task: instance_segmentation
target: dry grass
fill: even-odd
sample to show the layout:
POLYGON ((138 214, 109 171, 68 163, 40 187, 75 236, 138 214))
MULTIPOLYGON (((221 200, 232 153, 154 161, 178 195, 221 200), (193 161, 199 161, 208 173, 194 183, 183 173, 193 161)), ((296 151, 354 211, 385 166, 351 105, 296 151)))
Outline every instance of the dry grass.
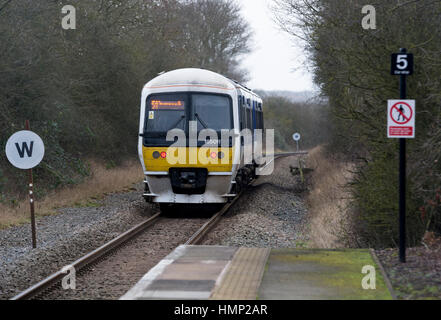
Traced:
MULTIPOLYGON (((104 165, 94 161, 90 161, 91 169, 91 175, 87 180, 80 184, 70 187, 57 190, 52 192, 42 199, 35 199, 35 212, 37 217, 40 216, 55 214, 57 208, 72 206, 91 206, 98 205, 96 201, 108 193, 125 190, 131 187, 133 183, 142 181, 143 175, 141 164, 137 161, 129 161, 118 167, 110 169, 106 169, 104 165)), ((27 199, 22 201, 16 206, 12 207, 0 205, 0 229, 6 227, 23 223, 30 221, 30 215, 29 202, 27 199)))
POLYGON ((322 145, 311 150, 309 153, 307 166, 314 169, 311 179, 311 191, 307 197, 307 201, 311 222, 311 246, 319 248, 335 248, 347 246, 347 237, 350 232, 349 221, 349 193, 344 187, 351 178, 351 171, 353 165, 339 162, 326 156, 322 145))

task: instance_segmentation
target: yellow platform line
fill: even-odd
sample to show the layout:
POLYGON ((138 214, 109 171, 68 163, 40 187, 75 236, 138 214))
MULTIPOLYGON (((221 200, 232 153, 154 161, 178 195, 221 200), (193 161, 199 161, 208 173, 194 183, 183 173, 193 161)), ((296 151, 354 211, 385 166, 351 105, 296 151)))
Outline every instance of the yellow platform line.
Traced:
POLYGON ((226 273, 218 286, 214 289, 210 299, 217 300, 255 300, 257 297, 258 291, 262 278, 267 260, 271 249, 267 248, 239 248, 235 254, 226 273))

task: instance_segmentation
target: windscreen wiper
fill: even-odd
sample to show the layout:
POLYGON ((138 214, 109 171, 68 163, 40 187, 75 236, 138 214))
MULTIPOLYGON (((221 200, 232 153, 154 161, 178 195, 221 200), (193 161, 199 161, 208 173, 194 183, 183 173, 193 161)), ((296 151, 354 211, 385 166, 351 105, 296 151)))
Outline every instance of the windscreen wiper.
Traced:
POLYGON ((185 119, 186 116, 185 115, 181 115, 181 118, 169 129, 168 130, 168 131, 172 129, 175 129, 180 122, 184 119, 185 119))
POLYGON ((203 120, 199 117, 198 113, 195 113, 195 116, 200 122, 204 127, 204 128, 208 129, 208 127, 203 120))
MULTIPOLYGON (((148 138, 146 137, 153 138, 158 138, 162 137, 168 133, 166 132, 148 132, 146 131, 142 134, 140 134, 141 137, 148 138)), ((185 115, 182 115, 176 123, 169 129, 167 131, 171 130, 177 127, 178 124, 184 119, 185 119, 185 115)))

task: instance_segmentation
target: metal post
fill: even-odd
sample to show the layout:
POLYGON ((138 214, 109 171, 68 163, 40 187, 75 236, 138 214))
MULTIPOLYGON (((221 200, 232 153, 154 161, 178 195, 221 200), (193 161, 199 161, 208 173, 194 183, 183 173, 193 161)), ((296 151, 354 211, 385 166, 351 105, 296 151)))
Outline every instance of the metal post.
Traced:
MULTIPOLYGON (((399 247, 399 259, 402 263, 406 262, 406 138, 399 138, 399 147, 400 151, 399 158, 399 247)), ((400 99, 406 99, 406 75, 400 75, 400 99)), ((406 49, 403 48, 399 50, 402 53, 406 53, 406 49)))
MULTIPOLYGON (((37 244, 36 239, 36 229, 35 218, 34 205, 33 184, 33 177, 32 168, 28 169, 29 181, 29 196, 30 204, 31 218, 32 238, 32 248, 36 248, 37 244)), ((25 129, 30 131, 30 127, 29 120, 25 120, 25 129)))

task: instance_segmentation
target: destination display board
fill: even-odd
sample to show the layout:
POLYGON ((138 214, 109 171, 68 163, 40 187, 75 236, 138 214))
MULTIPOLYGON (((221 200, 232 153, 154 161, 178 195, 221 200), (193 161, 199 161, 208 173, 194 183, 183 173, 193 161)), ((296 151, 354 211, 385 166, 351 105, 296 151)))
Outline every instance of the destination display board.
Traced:
POLYGON ((156 100, 152 100, 151 103, 151 109, 154 110, 183 110, 185 109, 185 105, 184 101, 180 100, 176 101, 170 101, 156 100))

